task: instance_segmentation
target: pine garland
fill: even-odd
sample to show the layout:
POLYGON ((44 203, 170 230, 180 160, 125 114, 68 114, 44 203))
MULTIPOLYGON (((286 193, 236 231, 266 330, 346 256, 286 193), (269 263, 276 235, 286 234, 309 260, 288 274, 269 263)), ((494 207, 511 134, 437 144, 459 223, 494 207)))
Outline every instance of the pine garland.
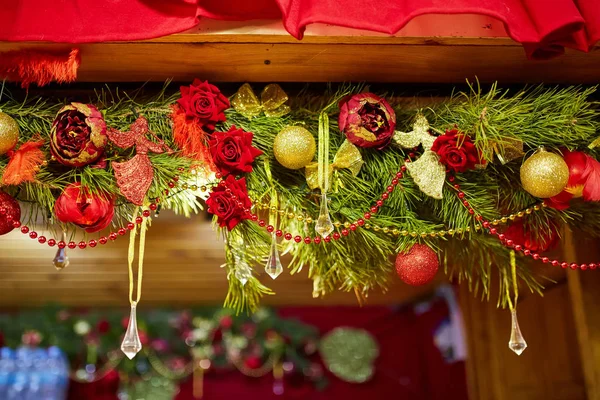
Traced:
MULTIPOLYGON (((341 240, 318 246, 296 245, 289 242, 280 243, 280 252, 290 252, 292 258, 288 268, 291 273, 306 271, 315 282, 315 294, 342 290, 356 293, 359 298, 366 297, 370 291, 387 288, 393 267, 391 256, 408 249, 415 243, 423 243, 438 251, 447 274, 467 283, 473 291, 487 297, 493 280, 499 274, 499 305, 506 306, 512 282, 508 250, 495 239, 482 233, 448 183, 443 189, 443 200, 435 200, 423 194, 408 176, 369 222, 371 229, 359 229, 341 240), (396 229, 420 232, 417 236, 387 234, 396 229), (461 232, 447 238, 436 235, 441 229, 461 232)), ((457 93, 442 101, 427 101, 427 107, 419 107, 401 98, 389 98, 397 117, 397 130, 410 131, 417 112, 425 115, 434 131, 439 133, 456 126, 471 136, 476 146, 482 151, 492 144, 514 139, 522 140, 528 152, 542 146, 551 149, 586 149, 599 132, 598 103, 593 100, 594 88, 573 87, 561 88, 532 87, 515 92, 504 91, 494 85, 485 92, 479 85, 470 85, 468 91, 457 93)), ((317 138, 319 115, 328 105, 335 105, 345 96, 367 90, 366 85, 340 85, 316 94, 304 89, 290 100, 291 113, 280 117, 261 116, 249 119, 232 109, 226 110, 227 121, 217 126, 217 130, 225 131, 234 126, 254 133, 254 145, 264 152, 246 177, 250 197, 259 203, 270 204, 272 189, 266 182, 271 182, 278 196, 280 228, 314 236, 314 226, 287 215, 288 211, 317 219, 320 191, 308 188, 303 171, 286 169, 275 161, 273 151, 274 138, 285 126, 303 126, 317 138), (263 161, 269 159, 271 181, 263 161)), ((390 146, 383 151, 361 149, 364 165, 356 178, 347 170, 336 171, 333 176, 329 208, 332 219, 340 224, 356 220, 384 190, 410 151, 390 146)), ((238 310, 255 310, 263 295, 273 294, 256 276, 265 263, 272 237, 252 221, 242 221, 232 232, 222 231, 226 241, 228 278, 231 286, 225 304, 238 310), (234 254, 236 243, 243 243, 246 260, 255 270, 254 276, 243 286, 234 276, 237 267, 234 254)), ((456 175, 456 179, 472 207, 489 221, 530 207, 540 202, 521 188, 519 178, 520 158, 503 165, 494 161, 494 154, 483 152, 488 162, 487 168, 456 175)), ((151 130, 174 149, 169 116, 178 94, 169 95, 166 87, 153 97, 132 96, 112 88, 101 89, 92 100, 102 111, 109 126, 125 130, 138 113, 148 118, 151 130)), ((18 199, 34 203, 29 220, 51 212, 56 196, 69 183, 78 180, 93 190, 118 191, 111 171, 89 168, 61 171, 43 167, 34 184, 25 184, 18 188, 18 199)), ((569 209, 560 211, 547 208, 523 217, 524 225, 536 232, 548 232, 556 221, 572 225, 596 236, 600 230, 600 207, 594 202, 573 202, 569 209)), ((0 103, 0 109, 16 119, 22 130, 21 143, 39 132, 47 138, 51 123, 62 103, 38 99, 19 102, 12 100, 0 103)), ((168 181, 182 169, 188 170, 191 160, 164 154, 150 154, 156 177, 148 196, 159 196, 168 181)), ((531 292, 540 292, 543 287, 533 265, 519 258, 517 276, 531 292)), ((168 207, 186 215, 200 210, 200 202, 182 192, 170 197, 168 207)), ((329 107, 331 160, 345 138, 337 128, 337 107, 329 107)), ((122 203, 118 218, 129 218, 133 207, 122 203)), ((126 149, 108 157, 108 163, 128 154, 126 149)), ((595 149, 586 151, 595 157, 600 155, 595 149)), ((0 157, 0 175, 6 163, 0 157)))

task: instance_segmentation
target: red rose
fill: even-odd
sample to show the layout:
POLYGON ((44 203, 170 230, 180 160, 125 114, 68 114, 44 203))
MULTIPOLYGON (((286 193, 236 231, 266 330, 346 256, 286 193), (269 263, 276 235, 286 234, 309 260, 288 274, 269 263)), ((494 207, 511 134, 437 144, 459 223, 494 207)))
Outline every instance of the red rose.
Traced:
POLYGON ((391 139, 396 125, 396 120, 394 111, 386 100, 371 93, 362 93, 344 98, 340 103, 340 112, 338 122, 339 128, 346 136, 348 140, 357 146, 366 148, 373 147, 381 149, 387 146, 391 139))
POLYGON ((211 131, 215 129, 215 123, 226 121, 224 111, 230 107, 229 99, 223 95, 217 87, 207 82, 203 82, 196 78, 189 87, 186 86, 180 87, 181 95, 181 99, 178 100, 178 104, 182 107, 187 117, 196 119, 203 124, 205 129, 211 131))
POLYGON ((230 174, 225 181, 227 185, 223 186, 220 185, 214 188, 206 202, 208 206, 208 212, 217 216, 217 221, 220 227, 226 227, 231 230, 242 220, 250 218, 250 215, 243 210, 249 209, 252 204, 248 196, 245 178, 237 180, 230 174), (226 188, 230 190, 230 194, 226 193, 226 188), (236 199, 232 199, 232 194, 236 199))
POLYGON ((447 130, 445 134, 437 137, 431 149, 438 154, 441 163, 445 165, 451 170, 455 172, 464 172, 470 169, 474 169, 476 164, 482 163, 481 158, 477 149, 469 136, 454 129, 452 130, 447 130))
POLYGON ((79 183, 74 183, 67 187, 55 202, 54 212, 57 219, 64 223, 72 223, 84 229, 89 233, 100 231, 109 225, 114 215, 114 198, 108 194, 95 194, 91 193, 87 190, 82 190, 79 183))
POLYGON ((213 162, 223 176, 231 174, 238 174, 252 171, 252 164, 257 156, 261 155, 262 151, 252 146, 253 133, 244 131, 233 126, 226 132, 214 132, 209 142, 210 150, 213 162))
POLYGON ((50 150, 55 159, 62 164, 73 167, 79 167, 92 163, 101 157, 108 140, 106 132, 106 124, 102 115, 95 106, 78 103, 71 103, 60 110, 52 125, 50 139, 50 150))

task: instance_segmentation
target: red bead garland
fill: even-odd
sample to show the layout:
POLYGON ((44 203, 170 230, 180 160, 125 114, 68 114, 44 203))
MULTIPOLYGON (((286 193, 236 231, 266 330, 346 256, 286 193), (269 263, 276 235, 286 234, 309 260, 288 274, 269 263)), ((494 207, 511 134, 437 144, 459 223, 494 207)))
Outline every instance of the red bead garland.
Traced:
MULTIPOLYGON (((349 229, 344 228, 339 232, 333 232, 331 236, 323 238, 317 236, 313 238, 307 236, 303 238, 299 235, 294 236, 289 232, 285 232, 279 229, 275 230, 274 225, 268 225, 249 209, 244 209, 245 214, 250 214, 250 219, 266 229, 269 233, 275 232, 275 235, 289 241, 293 238, 296 243, 319 244, 323 241, 328 243, 332 240, 338 240, 343 236, 347 236, 352 232, 356 231, 357 227, 363 227, 367 220, 371 219, 372 215, 377 213, 394 190, 407 169, 403 164, 400 170, 394 176, 385 191, 363 216, 347 225, 349 229)), ((471 207, 464 192, 460 189, 460 185, 454 182, 456 177, 449 175, 448 180, 456 191, 457 196, 469 214, 475 218, 489 234, 497 237, 505 246, 532 258, 556 266, 573 269, 594 270, 598 267, 598 263, 580 264, 563 262, 543 256, 538 253, 525 249, 523 245, 515 244, 512 239, 507 240, 504 234, 498 232, 497 228, 492 228, 490 222, 486 220, 471 207)), ((23 234, 28 234, 31 239, 36 239, 41 244, 47 243, 49 247, 57 246, 62 249, 68 246, 71 249, 78 248, 95 247, 99 244, 103 245, 107 244, 109 239, 113 241, 122 236, 129 230, 133 230, 135 226, 131 221, 124 227, 119 228, 116 232, 111 232, 108 237, 102 236, 98 240, 92 239, 78 243, 72 242, 67 243, 43 236, 38 236, 37 232, 33 231, 16 219, 12 223, 15 228, 19 228, 23 234)), ((150 218, 150 210, 156 211, 161 200, 158 196, 141 215, 135 218, 135 224, 141 224, 144 218, 150 218)), ((175 176, 172 180, 168 182, 168 187, 172 189, 178 185, 179 177, 175 176)), ((0 207, 0 215, 4 215, 7 211, 0 207)), ((226 186, 226 181, 220 180, 219 185, 226 186)), ((164 189, 164 194, 169 196, 169 189, 164 189)), ((409 155, 409 159, 404 161, 409 162, 414 155, 409 155)), ((231 194, 231 191, 226 188, 226 193, 231 194)), ((12 218, 9 214, 6 219, 11 220, 12 218)), ((231 195, 232 200, 236 200, 235 196, 231 195)), ((241 201, 237 203, 242 207, 241 201)), ((222 178, 217 174, 218 179, 222 178)))
MULTIPOLYGON (((559 266, 564 269, 569 268, 573 270, 579 269, 584 270, 590 269, 593 270, 597 268, 597 264, 593 263, 588 264, 582 263, 582 264, 562 262, 556 259, 552 260, 548 257, 544 256, 543 257, 538 253, 532 251, 519 244, 515 244, 513 240, 507 239, 504 234, 498 232, 496 228, 490 228, 490 222, 486 220, 479 214, 475 215, 475 210, 471 207, 467 201, 462 201, 463 205, 467 208, 469 214, 474 216, 475 220, 480 222, 484 228, 488 229, 488 233, 497 237, 499 241, 507 247, 512 249, 517 252, 521 252, 526 256, 530 257, 535 260, 541 259, 543 263, 549 263, 554 266, 559 266)), ((464 198, 464 192, 461 191, 458 184, 452 185, 457 192, 457 197, 460 199, 464 198)))

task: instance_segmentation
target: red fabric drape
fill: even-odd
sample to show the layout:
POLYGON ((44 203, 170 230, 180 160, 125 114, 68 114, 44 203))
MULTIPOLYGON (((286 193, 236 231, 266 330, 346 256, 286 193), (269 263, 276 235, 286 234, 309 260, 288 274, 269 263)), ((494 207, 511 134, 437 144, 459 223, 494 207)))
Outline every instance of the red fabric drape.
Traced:
POLYGON ((190 29, 199 23, 201 17, 229 20, 282 19, 285 27, 294 36, 300 39, 306 26, 312 23, 323 23, 393 34, 407 24, 412 18, 425 14, 479 14, 495 18, 503 22, 509 35, 522 44, 531 58, 548 58, 561 54, 566 46, 587 52, 600 38, 600 6, 597 0, 308 0, 116 0, 107 1, 86 0, 0 0, 0 41, 49 41, 74 43, 154 38, 190 29))

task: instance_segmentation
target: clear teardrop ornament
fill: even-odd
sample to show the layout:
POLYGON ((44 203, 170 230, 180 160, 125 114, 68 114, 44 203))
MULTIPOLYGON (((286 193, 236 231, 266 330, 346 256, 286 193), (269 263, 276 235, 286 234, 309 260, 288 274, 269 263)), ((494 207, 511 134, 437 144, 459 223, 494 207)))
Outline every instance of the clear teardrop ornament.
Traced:
POLYGON ((130 359, 133 359, 136 355, 142 348, 142 345, 139 336, 137 327, 136 312, 136 307, 137 303, 134 301, 131 305, 131 311, 128 326, 121 347, 122 352, 130 359))
POLYGON ((315 226, 315 231, 324 238, 328 236, 333 232, 334 228, 333 224, 331 221, 328 209, 327 202, 327 197, 326 193, 322 193, 321 196, 320 212, 315 226))
POLYGON ((277 245, 276 235, 272 233, 272 241, 270 253, 267 263, 265 267, 265 271, 271 278, 275 280, 283 271, 282 265, 280 261, 279 253, 277 245))
POLYGON ((234 277, 244 286, 249 281, 252 276, 252 272, 251 269, 248 264, 244 261, 244 262, 238 264, 237 263, 235 268, 234 277))
POLYGON ((518 355, 521 355, 526 348, 527 348, 527 344, 521 332, 518 321, 516 309, 511 310, 511 333, 509 342, 508 346, 512 351, 518 355))
MULTIPOLYGON (((66 247, 64 248, 59 248, 56 253, 55 258, 54 256, 53 263, 54 267, 58 270, 61 270, 69 266, 70 262, 69 258, 67 254, 67 249, 66 247)), ((66 243, 66 232, 63 231, 61 238, 61 242, 62 241, 66 243)))

